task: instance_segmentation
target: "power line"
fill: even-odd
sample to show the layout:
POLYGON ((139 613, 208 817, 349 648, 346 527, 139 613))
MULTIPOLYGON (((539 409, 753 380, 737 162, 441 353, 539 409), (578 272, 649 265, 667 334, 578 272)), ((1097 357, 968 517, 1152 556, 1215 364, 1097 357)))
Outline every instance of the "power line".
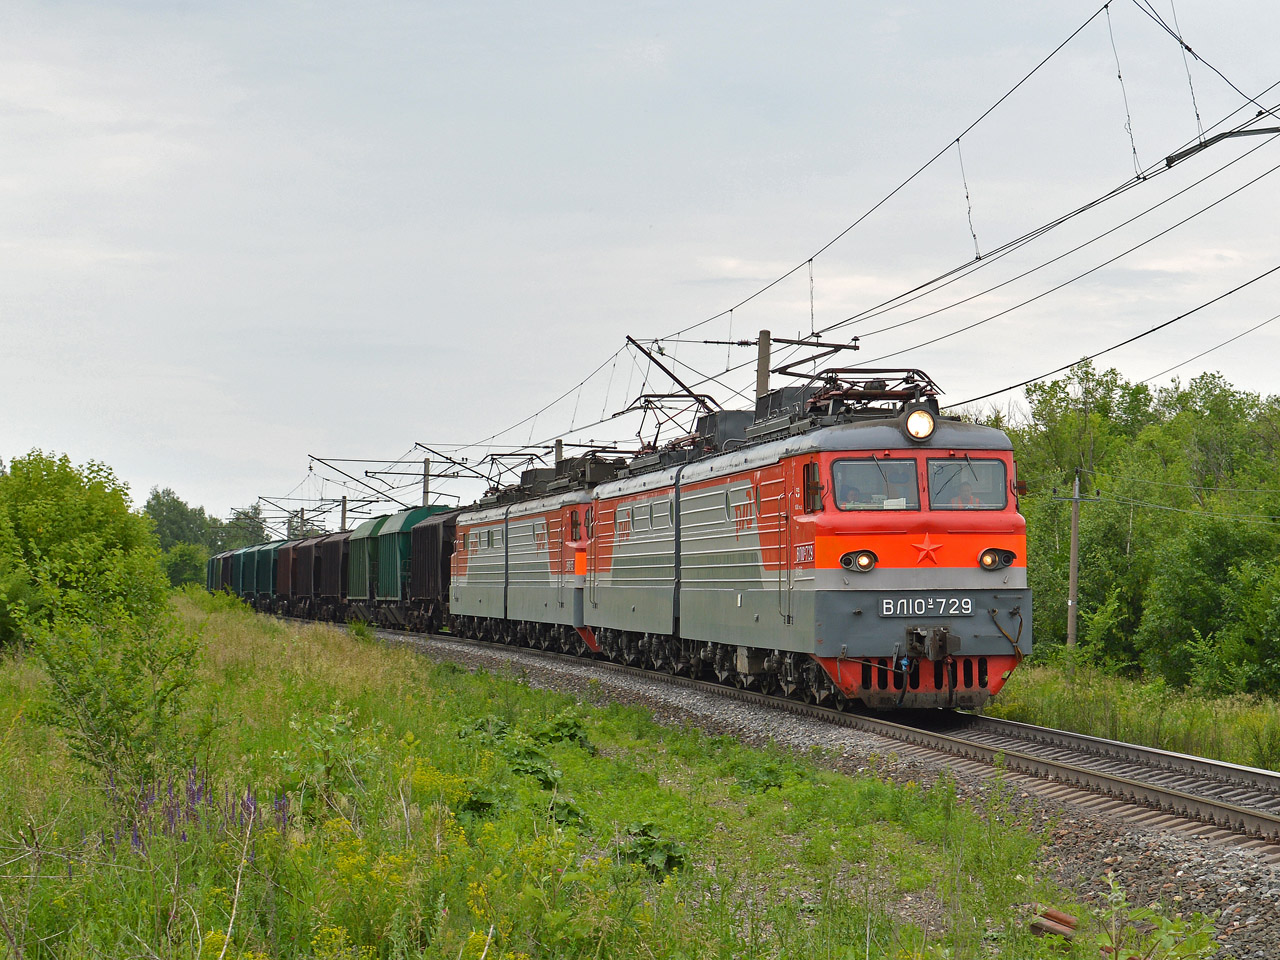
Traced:
POLYGON ((1280 270, 1279 264, 1184 313, 1151 328, 1143 332, 1090 355, 1068 363, 1046 373, 1000 389, 948 406, 953 408, 982 400, 1023 387, 1069 369, 1077 364, 1089 361, 1146 337, 1202 310, 1280 270))
POLYGON ((1239 522, 1269 524, 1280 522, 1280 516, 1272 516, 1249 514, 1225 514, 1193 509, 1176 507, 1128 498, 1099 496, 1099 500, 1127 506, 1136 506, 1183 514, 1210 519, 1221 519, 1239 522))
POLYGON ((1203 486, 1186 483, 1177 483, 1166 481, 1160 481, 1129 477, 1119 477, 1103 472, 1081 468, 1082 472, 1095 476, 1104 477, 1115 482, 1128 483, 1134 483, 1206 492, 1223 492, 1253 494, 1278 494, 1280 490, 1261 488, 1235 488, 1216 486, 1203 486))
POLYGON ((1270 323, 1280 318, 1280 313, 1226 340, 1211 347, 1192 357, 1166 369, 1140 382, 1144 384, 1161 377, 1181 367, 1234 342, 1270 323))

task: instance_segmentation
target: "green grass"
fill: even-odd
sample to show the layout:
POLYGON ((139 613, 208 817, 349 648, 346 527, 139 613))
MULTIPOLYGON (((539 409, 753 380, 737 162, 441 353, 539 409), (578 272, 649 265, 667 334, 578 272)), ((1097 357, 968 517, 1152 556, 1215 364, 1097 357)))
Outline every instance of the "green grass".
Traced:
POLYGON ((1162 682, 1141 682, 1113 675, 1088 665, 1035 665, 1023 663, 983 712, 988 715, 1273 770, 1280 769, 1280 704, 1275 699, 1250 695, 1216 697, 1167 686, 1162 682))
POLYGON ((996 787, 981 807, 962 801, 946 778, 929 787, 841 775, 786 751, 757 750, 689 728, 663 728, 637 707, 583 705, 564 695, 531 689, 515 674, 466 671, 322 626, 286 626, 195 590, 175 601, 186 623, 203 625, 202 682, 185 722, 201 744, 197 766, 142 804, 124 804, 73 764, 57 737, 34 719, 42 677, 21 658, 0 661, 0 935, 0 958, 26 957, 319 958, 427 957, 514 960, 526 958, 872 958, 1089 956, 1029 938, 1027 904, 1038 899, 1080 913, 1071 897, 1035 876, 1040 837, 1020 821, 1008 791, 996 787))

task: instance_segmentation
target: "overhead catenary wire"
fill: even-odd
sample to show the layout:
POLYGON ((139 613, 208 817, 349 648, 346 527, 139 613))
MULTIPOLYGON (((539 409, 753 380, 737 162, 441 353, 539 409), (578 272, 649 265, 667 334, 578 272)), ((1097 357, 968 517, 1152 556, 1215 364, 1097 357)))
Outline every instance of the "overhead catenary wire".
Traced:
MULTIPOLYGON (((565 400, 570 393, 576 393, 574 414, 571 420, 571 432, 579 433, 616 418, 606 415, 609 396, 607 390, 600 420, 581 426, 576 425, 577 404, 581 401, 584 387, 604 366, 611 363, 616 369, 617 351, 579 383, 549 403, 512 425, 491 435, 483 440, 461 445, 458 449, 489 449, 492 445, 492 441, 527 423, 530 425, 530 443, 537 429, 538 417, 565 400)), ((706 322, 728 314, 730 323, 734 323, 733 311, 778 282, 794 273, 796 269, 807 264, 812 271, 813 259, 825 251, 884 203, 892 197, 896 192, 909 183, 932 162, 938 158, 935 156, 908 178, 896 189, 852 223, 810 257, 803 261, 786 274, 729 309, 683 329, 679 332, 685 332, 706 322)), ((1107 9, 1105 5, 1097 10, 1069 36, 1064 40, 1029 73, 966 128, 961 136, 970 131, 987 116, 998 107, 1067 44, 1096 18, 1098 14, 1107 9)), ((732 366, 727 356, 725 370, 720 377, 749 366, 750 362, 732 366)), ((813 321, 815 312, 813 289, 811 283, 811 327, 816 325, 813 321)), ((712 382, 722 386, 726 386, 719 378, 706 378, 703 383, 712 382)), ((977 251, 977 239, 971 223, 971 231, 977 251)), ((743 392, 734 390, 735 395, 743 396, 743 392)), ((682 363, 687 369, 694 370, 692 366, 682 363)), ((612 382, 613 370, 610 370, 610 383, 612 382)), ((793 348, 788 354, 794 354, 797 348, 793 348)), ((630 388, 631 380, 629 376, 627 384, 630 388)), ((1031 239, 1043 234, 1038 232, 1031 239)), ((955 142, 959 148, 959 137, 955 142)), ((949 142, 943 152, 951 146, 949 142)), ((1257 102, 1252 98, 1247 98, 1252 102, 1257 102)), ((551 434, 552 438, 561 434, 551 434)), ((1132 184, 1126 184, 1126 189, 1132 184)))
POLYGON ((1273 116, 1278 116, 1273 109, 1269 109, 1247 94, 1216 67, 1191 48, 1177 30, 1171 28, 1155 10, 1148 0, 1133 0, 1135 6, 1166 32, 1188 53, 1196 60, 1203 64, 1221 79, 1239 95, 1256 106, 1264 113, 1273 116))
MULTIPOLYGON (((1122 185, 987 252, 980 261, 968 260, 910 289, 819 330, 820 335, 879 316, 918 300, 972 274, 1048 233, 1072 219, 1166 172, 1169 168, 1162 163, 1145 171, 1142 181, 1128 180, 1122 185)), ((923 319, 977 298, 1042 269, 1130 224, 1227 169, 1273 141, 1276 136, 1271 136, 1257 146, 1240 155, 1127 220, 1016 276, 916 318, 923 319)), ((1280 85, 1278 81, 1269 86, 1261 96, 1280 85)), ((1233 129, 1239 129, 1252 123, 1251 119, 1233 129)))
POLYGON ((798 263, 793 267, 728 308, 675 331, 671 336, 679 336, 724 316, 733 310, 741 308, 799 271, 810 261, 822 255, 909 185, 942 156, 947 153, 955 142, 978 126, 1029 80, 1107 8, 1105 4, 1096 10, 1018 81, 945 145, 898 184, 808 257, 798 263))
MULTIPOLYGON (((1098 264, 1036 294, 991 315, 925 341, 884 354, 867 362, 874 363, 935 344, 989 323, 1050 295, 1120 260, 1139 249, 1161 238, 1222 203, 1280 169, 1279 163, 1240 186, 1170 226, 1114 255, 1098 264)), ((906 321, 863 334, 864 338, 903 326, 912 321, 906 321)))
MULTIPOLYGON (((897 296, 834 324, 816 332, 820 335, 851 322, 857 322, 868 313, 881 312, 907 297, 918 299, 914 294, 925 295, 921 291, 928 291, 930 287, 935 288, 943 281, 951 282, 949 278, 967 275, 983 266, 988 265, 999 257, 1036 239, 1082 214, 1091 210, 1104 203, 1121 195, 1134 187, 1146 182, 1166 172, 1169 168, 1167 164, 1162 162, 1140 171, 1137 176, 1128 179, 1123 183, 1104 194, 1076 208, 1009 241, 994 249, 975 261, 967 261, 942 273, 936 277, 922 283, 897 296)), ((680 329, 668 336, 656 338, 654 342, 673 340, 683 334, 717 318, 733 311, 764 291, 767 287, 764 287, 750 298, 741 302, 725 311, 680 329)), ((1240 112, 1241 107, 1237 107, 1229 112, 1221 119, 1215 123, 1211 129, 1226 123, 1231 117, 1240 112)), ((1280 80, 1267 86, 1258 96, 1264 96, 1280 84, 1280 80)), ((1251 117, 1238 124, 1234 129, 1239 130, 1254 122, 1255 117, 1251 117)), ((799 264, 787 274, 775 281, 775 283, 791 275, 805 264, 799 264)), ((982 118, 970 125, 960 136, 970 131, 982 118)), ((1257 104, 1257 99, 1242 94, 1249 102, 1257 104)), ((1185 142, 1179 150, 1196 141, 1192 140, 1185 142)), ((1095 12, 1090 21, 1102 11, 1105 7, 1095 12)), ((926 165, 935 161, 940 154, 932 158, 926 165)), ((1085 22, 1077 31, 1087 25, 1089 21, 1085 22)), ((949 144, 942 152, 950 148, 949 144)), ((991 108, 995 109, 999 102, 991 108)), ((902 184, 904 187, 909 180, 902 184)), ((1049 59, 1045 59, 1040 66, 1049 59)), ((1023 81, 1029 78, 1030 74, 1023 81)))
MULTIPOLYGON (((705 319, 681 328, 669 336, 656 338, 653 342, 658 343, 668 340, 673 340, 683 333, 687 332, 715 319, 728 315, 732 319, 734 311, 809 263, 815 257, 822 253, 906 185, 950 147, 950 142, 940 152, 929 160, 874 206, 868 210, 838 235, 822 247, 811 257, 798 264, 788 272, 727 309, 705 319)), ((1049 230, 1086 211, 1130 189, 1137 184, 1156 176, 1166 168, 1162 167, 1154 167, 1145 172, 1142 179, 1135 178, 1128 181, 1104 195, 1052 221, 1009 242, 997 251, 1023 245, 1041 236, 1049 230)), ((1105 5, 1097 10, 1018 82, 961 132, 960 137, 972 130, 1050 60, 1058 52, 1105 10, 1105 5)), ((902 297, 934 284, 952 274, 962 271, 967 272, 975 267, 975 262, 969 262, 917 287, 903 295, 884 302, 881 306, 887 306, 902 297)), ((575 387, 523 420, 475 444, 479 446, 524 423, 529 422, 539 414, 548 410, 570 393, 574 391, 575 387)), ((857 315, 817 332, 820 334, 848 322, 856 322, 857 315)), ((1228 121, 1241 108, 1236 108, 1216 123, 1215 127, 1228 121)), ((980 266, 994 259, 992 252, 988 252, 976 266, 980 266)), ((588 429, 612 418, 602 416, 602 419, 579 429, 588 429)), ((735 367, 728 368, 723 372, 728 373, 750 364, 742 364, 735 367)), ((1264 95, 1277 85, 1272 83, 1259 96, 1264 95)), ((1256 98, 1246 97, 1251 102, 1257 103, 1256 98)), ((1253 122, 1251 118, 1240 126, 1253 122)), ((534 435, 531 430, 530 439, 534 435)), ((604 363, 609 363, 612 358, 604 363)))

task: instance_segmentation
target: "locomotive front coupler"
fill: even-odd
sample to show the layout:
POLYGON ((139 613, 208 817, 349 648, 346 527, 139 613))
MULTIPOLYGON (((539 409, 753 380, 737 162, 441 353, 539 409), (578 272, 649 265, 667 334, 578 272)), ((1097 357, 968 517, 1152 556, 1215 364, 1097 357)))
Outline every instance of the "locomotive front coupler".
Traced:
POLYGON ((960 638, 950 633, 949 628, 944 626, 930 628, 913 627, 907 628, 907 652, 914 657, 926 659, 933 662, 945 659, 959 652, 960 646, 960 638))

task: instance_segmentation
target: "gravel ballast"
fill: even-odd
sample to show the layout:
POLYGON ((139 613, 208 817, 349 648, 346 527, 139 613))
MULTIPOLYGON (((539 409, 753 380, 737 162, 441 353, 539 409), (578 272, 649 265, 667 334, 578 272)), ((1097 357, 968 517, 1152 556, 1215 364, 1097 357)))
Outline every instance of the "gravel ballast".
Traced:
MULTIPOLYGON (((1157 829, 1128 821, 1118 811, 1110 816, 1073 802, 1039 796, 1039 786, 1025 778, 1005 777, 1019 788, 1017 799, 1024 822, 1038 821, 1049 827, 1042 854, 1047 874, 1088 904, 1102 906, 1109 891, 1106 874, 1112 871, 1121 882, 1131 905, 1161 904, 1168 914, 1219 911, 1218 934, 1222 958, 1280 960, 1280 868, 1263 854, 1228 842, 1157 829)), ((689 688, 542 657, 520 649, 493 649, 433 638, 391 636, 386 639, 412 646, 435 659, 452 661, 473 669, 511 665, 532 686, 570 693, 588 702, 643 705, 658 722, 672 725, 689 724, 713 735, 728 735, 755 747, 772 743, 807 755, 815 744, 823 746, 829 766, 846 773, 863 772, 874 766, 878 776, 927 784, 944 771, 952 775, 960 796, 976 800, 991 789, 991 778, 971 764, 901 754, 902 744, 879 736, 689 688)), ((914 915, 918 906, 906 902, 903 912, 914 915)))

